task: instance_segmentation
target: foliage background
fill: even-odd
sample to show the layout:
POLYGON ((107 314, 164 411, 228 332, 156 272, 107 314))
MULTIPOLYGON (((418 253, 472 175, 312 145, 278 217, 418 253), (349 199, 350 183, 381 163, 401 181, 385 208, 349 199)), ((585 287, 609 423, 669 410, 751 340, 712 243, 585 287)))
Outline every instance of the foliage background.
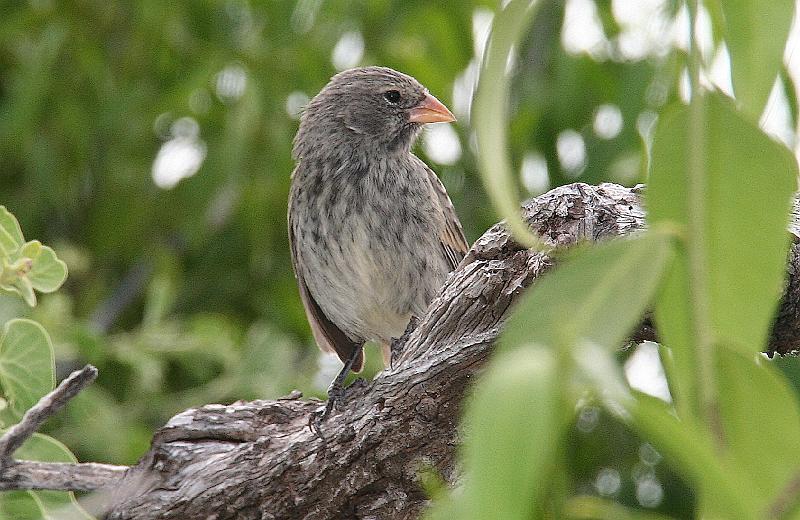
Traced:
MULTIPOLYGON (((298 108, 342 66, 382 64, 414 75, 458 115, 458 123, 428 131, 418 149, 446 184, 471 242, 497 219, 477 177, 468 106, 494 2, 298 0, 163 2, 7 0, 0 7, 0 202, 16 215, 27 235, 52 245, 71 270, 66 286, 31 311, 13 298, 0 295, 0 321, 29 314, 45 326, 55 342, 59 378, 88 361, 100 368, 100 379, 48 425, 47 432, 67 444, 80 459, 129 465, 145 451, 153 430, 184 408, 214 402, 276 397, 298 387, 307 395, 322 395, 337 366, 314 348, 298 297, 289 262, 285 215, 298 108)), ((523 197, 575 180, 593 183, 609 180, 629 185, 643 181, 645 148, 656 110, 679 95, 680 85, 671 83, 676 64, 663 37, 651 42, 636 32, 636 24, 661 23, 630 18, 636 2, 545 1, 521 54, 513 85, 511 142, 523 197), (568 22, 589 16, 601 35, 576 34, 568 22)), ((661 463, 659 454, 594 405, 582 409, 569 444, 568 484, 578 491, 618 497, 622 502, 656 508, 679 518, 691 515, 692 493, 661 463)), ((795 93, 789 74, 785 74, 784 105, 789 107, 787 127, 794 129, 795 93)), ((670 0, 640 3, 669 19, 677 9, 670 0)), ((379 370, 375 354, 366 374, 379 370)))

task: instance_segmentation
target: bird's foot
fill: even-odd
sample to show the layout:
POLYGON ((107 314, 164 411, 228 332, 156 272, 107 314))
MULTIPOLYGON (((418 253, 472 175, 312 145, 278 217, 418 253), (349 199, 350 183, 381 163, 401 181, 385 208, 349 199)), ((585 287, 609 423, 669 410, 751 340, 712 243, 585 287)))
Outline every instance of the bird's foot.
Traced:
POLYGON ((323 429, 322 425, 330 414, 333 407, 332 403, 328 401, 325 407, 314 411, 309 416, 308 426, 311 431, 324 442, 328 441, 323 433, 323 429))
POLYGON ((327 440, 322 432, 322 425, 328 418, 334 409, 338 409, 338 405, 340 401, 344 396, 345 390, 342 384, 338 384, 335 380, 328 389, 328 399, 324 408, 312 412, 309 419, 309 428, 319 437, 323 440, 327 440))
POLYGON ((356 360, 361 356, 363 344, 359 344, 350 353, 341 370, 328 388, 328 400, 321 414, 319 410, 312 413, 309 419, 309 428, 325 442, 325 438, 322 434, 322 424, 330 415, 338 403, 344 396, 344 382, 348 373, 350 372, 356 360))

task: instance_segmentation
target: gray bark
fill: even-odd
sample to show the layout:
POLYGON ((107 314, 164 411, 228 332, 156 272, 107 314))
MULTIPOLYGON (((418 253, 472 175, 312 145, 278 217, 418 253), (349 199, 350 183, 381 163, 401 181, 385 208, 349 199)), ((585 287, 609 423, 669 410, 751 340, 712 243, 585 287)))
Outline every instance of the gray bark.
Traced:
MULTIPOLYGON (((476 243, 416 325, 410 326, 402 340, 402 352, 392 367, 369 382, 360 381, 349 388, 337 412, 324 425, 324 439, 309 429, 309 414, 320 407, 322 402, 302 400, 298 394, 274 401, 237 402, 230 405, 209 405, 179 413, 154 435, 151 450, 122 476, 116 473, 97 487, 113 485, 106 517, 114 520, 207 518, 222 519, 323 519, 346 518, 373 519, 417 519, 427 502, 418 480, 420 468, 433 468, 449 481, 454 477, 455 452, 460 440, 457 425, 464 394, 485 363, 511 305, 553 262, 547 255, 528 251, 512 241, 500 223, 486 232, 476 243)), ((552 245, 563 246, 627 234, 644 226, 644 215, 638 191, 611 184, 596 186, 577 184, 561 187, 523 204, 523 216, 552 245)), ((800 293, 800 251, 795 243, 789 259, 786 293, 773 334, 771 352, 785 353, 797 349, 800 293)), ((647 320, 631 336, 635 339, 655 339, 654 330, 647 320)))
MULTIPOLYGON (((366 519, 417 519, 427 500, 417 481, 420 468, 433 467, 447 479, 453 476, 460 407, 465 391, 487 359, 511 303, 530 283, 552 264, 546 255, 528 251, 512 241, 501 225, 495 225, 478 240, 413 331, 407 331, 402 352, 392 368, 379 374, 373 381, 350 388, 340 410, 324 424, 325 439, 320 439, 308 428, 309 414, 322 404, 295 399, 206 406, 177 415, 155 437, 150 451, 119 485, 108 519, 200 518, 307 519, 359 518, 366 519)), ((574 185, 555 190, 523 206, 526 219, 550 242, 560 246, 624 234, 643 225, 644 216, 635 192, 615 185, 597 187, 574 185)))

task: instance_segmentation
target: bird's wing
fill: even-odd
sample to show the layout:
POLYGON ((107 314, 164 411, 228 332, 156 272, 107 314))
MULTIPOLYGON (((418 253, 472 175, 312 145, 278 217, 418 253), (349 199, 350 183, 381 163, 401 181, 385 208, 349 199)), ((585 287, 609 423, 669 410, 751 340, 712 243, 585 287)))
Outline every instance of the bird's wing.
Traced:
POLYGON ((351 368, 355 372, 359 372, 363 367, 363 351, 360 344, 353 341, 326 316, 308 289, 299 266, 299 252, 295 234, 292 213, 292 195, 290 194, 289 202, 288 223, 289 240, 291 247, 291 260, 305 312, 314 337, 320 349, 325 352, 335 352, 344 363, 351 356, 354 349, 359 349, 359 353, 351 368))
POLYGON ((434 192, 437 198, 445 220, 445 224, 439 235, 440 241, 445 255, 452 270, 454 270, 469 250, 469 246, 465 238, 462 227, 451 201, 442 183, 432 170, 425 165, 429 181, 434 192))

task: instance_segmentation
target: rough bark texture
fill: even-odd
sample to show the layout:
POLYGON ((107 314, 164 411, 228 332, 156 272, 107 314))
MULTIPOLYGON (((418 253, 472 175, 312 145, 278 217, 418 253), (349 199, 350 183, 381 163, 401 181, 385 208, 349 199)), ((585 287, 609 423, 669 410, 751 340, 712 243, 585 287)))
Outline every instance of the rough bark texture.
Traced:
POLYGON ((51 463, 22 460, 9 463, 2 471, 2 478, 0 478, 0 491, 13 490, 35 490, 39 489, 73 491, 91 491, 113 486, 124 477, 129 468, 125 466, 91 463, 51 463))
MULTIPOLYGON (((309 414, 320 407, 320 401, 301 401, 299 394, 275 401, 238 402, 231 405, 209 405, 179 414, 155 434, 150 451, 113 487, 107 519, 285 519, 304 518, 417 519, 427 501, 416 480, 420 468, 433 467, 447 478, 453 477, 458 433, 456 426, 465 392, 487 359, 511 304, 553 262, 545 255, 526 251, 511 240, 501 225, 495 225, 478 240, 416 326, 403 336, 403 351, 393 365, 370 382, 358 382, 349 389, 338 411, 324 424, 324 440, 308 428, 309 414)), ((576 184, 559 188, 524 204, 524 215, 533 228, 554 245, 562 246, 627 234, 645 225, 638 190, 605 183, 598 187, 576 184)), ((789 259, 787 292, 773 335, 771 351, 785 353, 797 348, 800 304, 800 251, 795 243, 789 259)), ((655 337, 647 320, 633 336, 639 339, 655 337)))
MULTIPOLYGON (((415 328, 408 333, 394 369, 384 371, 371 382, 351 386, 339 412, 324 424, 326 439, 319 439, 308 427, 309 414, 321 404, 294 399, 207 406, 178 415, 156 434, 150 451, 119 485, 108 519, 193 518, 325 519, 340 518, 387 519, 417 519, 426 499, 416 480, 420 467, 433 466, 447 478, 453 471, 460 405, 468 385, 485 362, 508 309, 518 295, 551 264, 547 256, 521 249, 498 224, 482 235, 415 328)), ((627 233, 644 223, 636 192, 612 184, 599 187, 572 184, 525 204, 525 215, 534 227, 556 246, 627 233)))

